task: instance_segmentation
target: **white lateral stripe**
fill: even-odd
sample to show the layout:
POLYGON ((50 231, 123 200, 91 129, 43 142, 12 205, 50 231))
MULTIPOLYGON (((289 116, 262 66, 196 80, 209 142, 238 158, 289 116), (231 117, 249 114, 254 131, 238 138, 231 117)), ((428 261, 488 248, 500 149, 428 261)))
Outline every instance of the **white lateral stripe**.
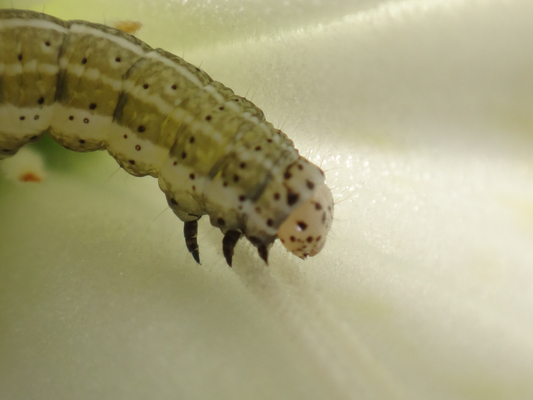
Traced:
POLYGON ((53 22, 47 20, 39 19, 6 19, 4 20, 0 20, 0 29, 12 28, 21 27, 27 27, 43 29, 54 30, 64 34, 68 34, 69 29, 61 26, 53 22))

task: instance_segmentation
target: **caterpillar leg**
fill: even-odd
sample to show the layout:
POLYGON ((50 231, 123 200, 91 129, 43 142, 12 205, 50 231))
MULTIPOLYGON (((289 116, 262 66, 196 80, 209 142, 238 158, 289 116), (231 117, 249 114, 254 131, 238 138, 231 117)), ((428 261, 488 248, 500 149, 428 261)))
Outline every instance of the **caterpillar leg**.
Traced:
POLYGON ((197 263, 200 264, 199 249, 197 240, 198 224, 197 219, 192 221, 188 221, 184 222, 184 235, 186 243, 187 248, 197 263))
POLYGON ((223 253, 226 260, 229 266, 232 267, 232 258, 234 253, 234 249, 239 239, 241 238, 242 234, 241 232, 234 230, 229 230, 225 235, 223 241, 223 253))

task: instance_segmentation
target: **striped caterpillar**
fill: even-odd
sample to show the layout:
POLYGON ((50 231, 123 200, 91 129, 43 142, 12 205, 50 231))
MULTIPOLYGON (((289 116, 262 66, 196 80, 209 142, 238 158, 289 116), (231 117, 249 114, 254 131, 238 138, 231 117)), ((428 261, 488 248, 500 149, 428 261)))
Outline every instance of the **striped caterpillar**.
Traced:
POLYGON ((66 148, 80 152, 106 149, 124 170, 133 175, 156 177, 171 209, 184 223, 184 233, 187 249, 198 263, 197 222, 202 215, 208 215, 212 224, 224 233, 222 248, 226 261, 231 267, 234 248, 243 235, 256 247, 261 258, 267 263, 269 247, 278 237, 290 252, 303 259, 315 255, 323 248, 333 218, 333 201, 322 170, 301 156, 286 135, 264 119, 263 112, 252 103, 209 77, 206 73, 176 56, 161 49, 153 49, 135 37, 111 27, 82 21, 64 21, 45 14, 29 11, 6 9, 0 11, 0 159, 12 156, 25 144, 39 140, 48 131, 52 138, 66 148))

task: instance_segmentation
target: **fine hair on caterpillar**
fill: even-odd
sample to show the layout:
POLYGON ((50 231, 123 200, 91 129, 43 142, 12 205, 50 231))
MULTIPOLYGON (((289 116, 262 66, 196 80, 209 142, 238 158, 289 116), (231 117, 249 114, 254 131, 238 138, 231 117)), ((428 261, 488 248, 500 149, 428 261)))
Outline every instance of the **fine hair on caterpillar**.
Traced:
POLYGON ((222 250, 227 263, 231 266, 235 246, 243 236, 256 247, 261 258, 267 263, 270 245, 278 238, 289 251, 301 258, 316 255, 323 247, 333 219, 333 199, 321 169, 300 155, 286 135, 267 121, 259 108, 181 58, 161 49, 154 49, 135 37, 116 28, 84 21, 66 21, 41 13, 3 8, 0 12, 0 160, 12 156, 24 145, 39 140, 46 131, 58 143, 69 149, 80 152, 107 150, 122 168, 134 176, 151 175, 157 179, 171 209, 184 223, 184 235, 187 249, 199 263, 198 221, 204 214, 223 233, 222 250))

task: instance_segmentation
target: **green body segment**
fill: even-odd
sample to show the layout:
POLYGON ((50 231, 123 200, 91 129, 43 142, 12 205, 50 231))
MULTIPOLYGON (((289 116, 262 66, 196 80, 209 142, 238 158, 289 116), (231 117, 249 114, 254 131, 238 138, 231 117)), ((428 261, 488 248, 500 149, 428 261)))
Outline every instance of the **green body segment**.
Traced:
POLYGON ((63 21, 40 13, 16 10, 0 10, 0 159, 14 154, 19 148, 48 131, 54 139, 66 147, 76 151, 107 150, 126 171, 137 176, 150 175, 157 177, 171 208, 182 221, 194 221, 208 213, 212 223, 224 232, 241 232, 262 251, 276 239, 276 230, 292 211, 306 201, 325 180, 319 168, 300 157, 291 140, 265 120, 261 110, 220 83, 212 80, 205 72, 174 55, 159 49, 154 49, 132 36, 107 26, 81 21, 63 21))

